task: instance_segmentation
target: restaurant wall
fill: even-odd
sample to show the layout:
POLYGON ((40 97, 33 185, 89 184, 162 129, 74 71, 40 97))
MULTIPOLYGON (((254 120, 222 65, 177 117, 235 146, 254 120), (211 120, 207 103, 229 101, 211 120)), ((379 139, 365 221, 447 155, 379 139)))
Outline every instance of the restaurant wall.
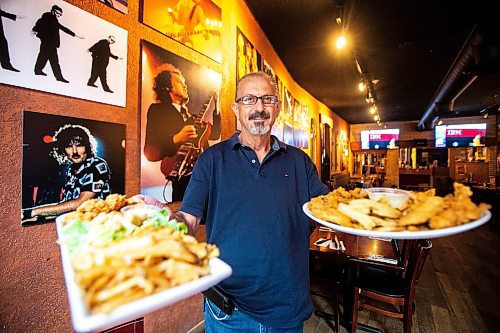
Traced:
MULTIPOLYGON (((130 196, 140 191, 140 96, 141 87, 140 58, 141 54, 140 42, 144 39, 184 58, 218 72, 222 73, 221 101, 222 111, 222 139, 228 138, 235 131, 236 121, 230 105, 234 97, 236 74, 235 52, 237 27, 247 36, 262 55, 268 61, 287 87, 301 102, 309 105, 310 117, 317 119, 320 113, 332 118, 334 129, 341 129, 349 133, 348 124, 295 83, 246 6, 243 0, 231 1, 218 0, 213 2, 222 9, 222 64, 140 23, 140 1, 128 1, 128 14, 123 14, 97 1, 66 0, 67 2, 128 31, 126 90, 126 107, 118 107, 4 84, 0 84, 0 130, 2 143, 0 147, 0 216, 1 220, 0 239, 0 260, 2 264, 0 279, 1 290, 0 305, 0 331, 5 332, 67 332, 72 330, 69 309, 61 266, 55 224, 50 223, 26 227, 20 227, 23 129, 22 119, 23 111, 29 111, 122 124, 126 125, 125 174, 125 193, 130 196)), ((202 320, 201 296, 197 295, 155 313, 145 316, 145 332, 185 332, 202 320)), ((308 148, 307 152, 314 151, 313 158, 319 167, 319 149, 308 148)), ((319 125, 316 120, 315 134, 319 133, 319 125)), ((319 147, 319 137, 314 143, 319 147)))

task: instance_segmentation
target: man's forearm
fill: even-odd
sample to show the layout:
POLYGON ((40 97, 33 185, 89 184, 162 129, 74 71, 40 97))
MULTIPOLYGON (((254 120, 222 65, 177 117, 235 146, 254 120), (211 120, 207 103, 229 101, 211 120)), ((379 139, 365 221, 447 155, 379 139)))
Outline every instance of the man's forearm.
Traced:
POLYGON ((41 216, 58 215, 69 212, 74 210, 85 201, 94 197, 96 193, 90 192, 82 192, 79 198, 60 203, 50 204, 45 205, 32 208, 31 217, 37 216, 41 216))

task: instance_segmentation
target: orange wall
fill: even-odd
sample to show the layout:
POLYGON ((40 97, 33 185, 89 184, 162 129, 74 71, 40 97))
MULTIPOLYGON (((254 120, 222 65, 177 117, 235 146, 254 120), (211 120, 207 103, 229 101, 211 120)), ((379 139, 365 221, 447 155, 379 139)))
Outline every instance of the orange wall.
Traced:
MULTIPOLYGON (((223 61, 219 63, 182 45, 139 22, 139 1, 129 1, 128 14, 125 15, 94 0, 81 1, 69 0, 66 1, 127 30, 128 34, 127 96, 125 108, 121 108, 68 97, 0 84, 0 131, 2 138, 0 149, 0 222, 0 261, 2 265, 0 279, 1 290, 0 305, 0 329, 4 332, 67 332, 72 330, 54 223, 24 228, 20 226, 22 142, 22 114, 24 110, 112 122, 126 125, 126 194, 133 195, 140 190, 140 103, 139 99, 140 85, 140 40, 144 39, 194 62, 222 73, 222 139, 229 137, 235 131, 235 120, 230 104, 234 96, 236 72, 236 25, 271 65, 290 92, 304 104, 309 104, 310 116, 318 119, 319 112, 332 119, 334 131, 340 128, 349 133, 348 124, 305 91, 292 79, 243 1, 218 0, 214 1, 222 10, 223 30, 221 34, 223 61)), ((202 320, 201 295, 196 296, 145 317, 145 332, 184 332, 202 320)), ((313 160, 319 163, 319 148, 313 160)), ((316 142, 319 147, 319 136, 316 142)))

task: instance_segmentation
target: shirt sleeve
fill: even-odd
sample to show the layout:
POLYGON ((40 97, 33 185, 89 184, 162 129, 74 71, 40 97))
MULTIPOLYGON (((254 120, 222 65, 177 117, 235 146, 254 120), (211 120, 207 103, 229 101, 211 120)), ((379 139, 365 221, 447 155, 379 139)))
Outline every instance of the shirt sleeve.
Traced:
POLYGON ((329 193, 329 189, 321 180, 318 174, 316 167, 310 158, 306 154, 307 172, 309 188, 309 192, 311 197, 312 198, 316 197, 320 195, 324 195, 329 193))

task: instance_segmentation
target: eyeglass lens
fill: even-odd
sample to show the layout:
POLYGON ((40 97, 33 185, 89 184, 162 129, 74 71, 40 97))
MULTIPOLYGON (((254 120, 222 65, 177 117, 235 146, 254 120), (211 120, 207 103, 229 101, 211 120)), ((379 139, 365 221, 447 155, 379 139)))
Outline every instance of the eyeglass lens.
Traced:
POLYGON ((237 102, 241 102, 245 105, 252 105, 256 104, 258 99, 262 99, 263 104, 267 105, 271 105, 276 103, 277 101, 277 97, 273 95, 267 95, 257 96, 251 95, 247 95, 238 99, 237 102))

